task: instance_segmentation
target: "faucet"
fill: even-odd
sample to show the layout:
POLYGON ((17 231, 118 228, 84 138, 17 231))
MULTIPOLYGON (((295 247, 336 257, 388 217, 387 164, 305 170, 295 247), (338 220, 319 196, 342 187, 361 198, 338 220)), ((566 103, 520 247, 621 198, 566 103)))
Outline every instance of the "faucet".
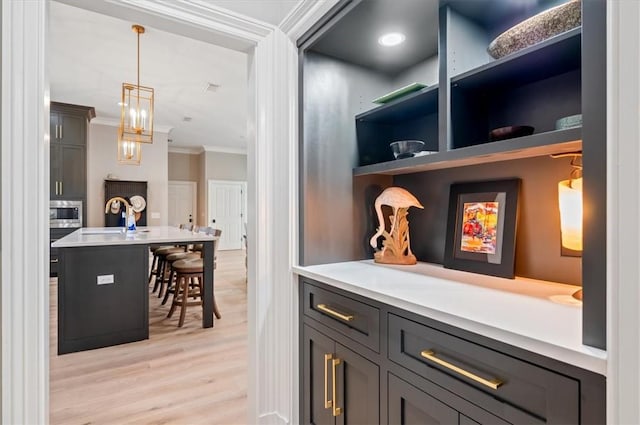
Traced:
POLYGON ((109 212, 110 205, 115 201, 119 201, 123 203, 125 205, 126 209, 125 228, 127 227, 126 225, 126 221, 130 215, 131 209, 132 208, 130 204, 126 199, 122 198, 123 197, 115 196, 117 197, 113 197, 106 202, 105 209, 105 214, 109 212))

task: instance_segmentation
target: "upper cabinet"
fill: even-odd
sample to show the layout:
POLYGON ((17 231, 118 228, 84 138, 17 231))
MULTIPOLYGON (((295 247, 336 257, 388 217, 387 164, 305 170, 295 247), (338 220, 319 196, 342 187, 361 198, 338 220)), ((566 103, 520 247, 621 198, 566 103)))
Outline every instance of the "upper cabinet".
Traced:
POLYGON ((89 120, 95 116, 94 108, 51 102, 50 112, 50 199, 73 200, 84 200, 86 196, 86 151, 88 124, 89 120))
POLYGON ((377 225, 372 204, 385 187, 402 186, 415 195, 426 208, 410 212, 412 250, 420 262, 443 263, 450 188, 452 183, 518 178, 522 181, 515 253, 515 271, 518 276, 583 286, 584 343, 604 349, 606 337, 606 186, 606 7, 602 0, 565 1, 455 0, 341 1, 321 22, 300 40, 301 91, 300 198, 300 264, 307 265, 373 258, 373 249, 367 244, 377 225), (583 153, 583 258, 561 255, 558 182, 569 178, 571 157, 555 157, 583 153), (573 8, 573 24, 536 41, 539 31, 547 32, 567 18, 546 20, 532 35, 521 29, 515 42, 535 40, 511 52, 488 53, 492 41, 517 24, 538 18, 541 12, 568 4, 573 8), (390 143, 414 139, 424 143, 419 154, 395 157, 390 143), (401 32, 403 43, 387 47, 380 36, 401 32), (518 131, 505 137, 497 133, 508 127, 518 131))

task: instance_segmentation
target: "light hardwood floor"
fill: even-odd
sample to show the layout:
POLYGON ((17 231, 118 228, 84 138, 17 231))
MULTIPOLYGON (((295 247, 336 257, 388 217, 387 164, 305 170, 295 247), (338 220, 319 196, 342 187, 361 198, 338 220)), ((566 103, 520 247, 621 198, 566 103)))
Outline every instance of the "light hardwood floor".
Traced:
POLYGON ((189 307, 183 328, 177 328, 179 311, 170 319, 165 318, 170 305, 161 306, 156 294, 150 294, 150 338, 144 341, 65 355, 57 356, 57 290, 56 279, 51 279, 50 398, 50 424, 246 424, 247 396, 247 303, 245 279, 244 251, 222 251, 218 254, 218 264, 215 273, 215 292, 222 319, 216 321, 213 329, 203 329, 200 307, 189 307))

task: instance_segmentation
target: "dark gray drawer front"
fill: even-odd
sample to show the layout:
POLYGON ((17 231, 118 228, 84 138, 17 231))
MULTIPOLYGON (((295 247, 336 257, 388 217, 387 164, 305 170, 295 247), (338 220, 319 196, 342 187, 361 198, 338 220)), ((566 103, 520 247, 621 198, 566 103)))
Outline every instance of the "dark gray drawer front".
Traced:
POLYGON ((304 314, 345 335, 357 342, 379 353, 380 341, 380 313, 379 309, 355 300, 317 287, 305 281, 304 286, 304 314))
POLYGON ((511 422, 518 423, 542 423, 575 424, 579 423, 579 382, 575 380, 534 365, 393 314, 388 315, 389 334, 388 347, 390 360, 428 379, 446 387, 451 391, 464 398, 511 422), (494 378, 502 382, 496 390, 489 386, 494 378), (485 383, 478 382, 470 376, 464 376, 468 371, 472 376, 487 380, 485 383))

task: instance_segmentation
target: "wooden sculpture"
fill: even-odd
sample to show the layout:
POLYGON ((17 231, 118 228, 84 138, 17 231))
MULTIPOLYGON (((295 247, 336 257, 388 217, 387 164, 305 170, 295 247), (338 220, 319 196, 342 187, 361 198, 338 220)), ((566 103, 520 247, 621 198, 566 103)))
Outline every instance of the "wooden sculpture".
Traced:
POLYGON ((411 251, 410 245, 408 219, 407 221, 408 208, 412 207, 424 208, 416 198, 410 193, 404 189, 397 187, 391 187, 386 189, 376 198, 375 207, 379 226, 377 231, 371 238, 370 243, 373 248, 377 248, 377 240, 380 235, 384 237, 382 250, 376 252, 374 256, 374 261, 378 263, 391 264, 411 265, 416 264, 417 260, 411 251), (390 216, 391 228, 389 232, 386 231, 385 221, 382 211, 382 205, 389 205, 394 213, 390 216))

